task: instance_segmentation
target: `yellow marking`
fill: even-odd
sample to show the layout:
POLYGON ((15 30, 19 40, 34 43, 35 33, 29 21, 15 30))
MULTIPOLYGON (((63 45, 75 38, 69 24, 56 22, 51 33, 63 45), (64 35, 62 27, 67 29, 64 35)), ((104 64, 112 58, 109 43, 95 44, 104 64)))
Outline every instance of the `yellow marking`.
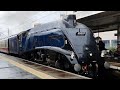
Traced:
POLYGON ((16 66, 30 73, 31 73, 36 76, 42 79, 58 79, 56 78, 41 72, 35 70, 29 67, 23 65, 17 62, 10 59, 6 58, 0 56, 0 57, 6 61, 7 61, 15 66, 16 66))

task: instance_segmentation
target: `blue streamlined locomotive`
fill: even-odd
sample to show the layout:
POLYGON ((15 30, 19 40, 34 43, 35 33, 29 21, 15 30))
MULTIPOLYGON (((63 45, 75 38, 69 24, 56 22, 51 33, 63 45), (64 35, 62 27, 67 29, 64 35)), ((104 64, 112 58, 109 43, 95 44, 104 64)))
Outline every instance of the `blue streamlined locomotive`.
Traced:
MULTIPOLYGON (((80 23, 76 22, 76 16, 74 15, 68 15, 67 17, 62 20, 58 21, 56 21, 41 25, 37 25, 37 26, 33 28, 18 34, 8 39, 8 47, 5 47, 8 49, 8 53, 11 54, 16 54, 22 57, 30 60, 37 61, 42 63, 46 63, 49 65, 53 65, 58 68, 66 70, 70 70, 71 69, 77 72, 87 74, 92 74, 97 72, 98 63, 100 59, 100 58, 97 46, 92 32, 89 28, 84 25, 80 23)), ((2 49, 0 45, 0 50, 2 49)))

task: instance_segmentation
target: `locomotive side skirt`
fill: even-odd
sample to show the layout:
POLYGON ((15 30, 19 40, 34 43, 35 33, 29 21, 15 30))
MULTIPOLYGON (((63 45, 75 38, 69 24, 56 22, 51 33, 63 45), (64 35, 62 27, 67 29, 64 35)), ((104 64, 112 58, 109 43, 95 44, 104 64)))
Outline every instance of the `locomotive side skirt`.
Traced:
POLYGON ((34 49, 38 50, 42 49, 56 51, 54 52, 60 53, 66 56, 70 63, 73 64, 78 64, 77 59, 72 60, 71 58, 72 52, 70 51, 65 50, 58 47, 48 46, 45 46, 41 47, 37 47, 34 49))

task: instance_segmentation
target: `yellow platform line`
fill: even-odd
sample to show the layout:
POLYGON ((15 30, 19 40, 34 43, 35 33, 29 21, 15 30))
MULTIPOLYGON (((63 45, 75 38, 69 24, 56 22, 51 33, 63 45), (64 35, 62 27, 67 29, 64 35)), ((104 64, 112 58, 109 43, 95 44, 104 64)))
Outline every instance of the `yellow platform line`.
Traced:
POLYGON ((36 70, 21 64, 8 58, 7 58, 0 56, 0 58, 12 64, 13 65, 18 67, 36 76, 42 79, 58 79, 49 75, 36 70))

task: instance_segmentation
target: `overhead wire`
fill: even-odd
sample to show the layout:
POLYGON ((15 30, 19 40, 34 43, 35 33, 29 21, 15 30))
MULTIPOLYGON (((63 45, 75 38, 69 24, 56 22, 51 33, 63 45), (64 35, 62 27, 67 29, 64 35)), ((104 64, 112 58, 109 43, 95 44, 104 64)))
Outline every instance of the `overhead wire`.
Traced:
MULTIPOLYGON (((42 16, 44 17, 37 18, 34 20, 31 19, 36 18, 34 17, 40 15, 38 14, 43 14, 47 12, 45 10, 44 12, 40 13, 42 12, 36 14, 32 16, 34 18, 31 18, 25 17, 28 18, 28 19, 14 27, 10 28, 11 29, 19 28, 18 29, 21 27, 22 27, 27 24, 30 24, 44 18, 56 13, 58 13, 58 11, 54 11, 53 13, 49 13, 49 14, 42 16), (37 19, 37 20, 36 21, 36 19, 37 19), (23 23, 24 23, 24 24, 23 25, 23 23)), ((60 12, 59 11, 59 13, 60 13, 60 12)), ((10 16, 10 15, 9 14, 9 16, 10 16)))

